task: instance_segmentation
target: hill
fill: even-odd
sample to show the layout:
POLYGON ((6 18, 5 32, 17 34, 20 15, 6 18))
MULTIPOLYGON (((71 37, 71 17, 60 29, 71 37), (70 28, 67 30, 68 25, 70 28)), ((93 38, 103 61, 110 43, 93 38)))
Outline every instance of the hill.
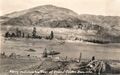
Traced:
POLYGON ((109 16, 97 15, 83 14, 78 16, 80 17, 79 18, 82 20, 84 20, 90 23, 99 25, 100 26, 105 28, 106 29, 105 32, 110 35, 113 36, 119 37, 120 35, 120 17, 118 16, 109 16))
POLYGON ((107 16, 97 15, 83 14, 78 16, 80 17, 79 18, 83 20, 87 21, 91 23, 100 25, 101 26, 105 27, 109 29, 115 29, 120 30, 120 17, 118 16, 107 16))
MULTIPOLYGON (((116 39, 117 42, 120 36, 120 25, 119 23, 120 17, 116 16, 104 16, 88 15, 79 15, 73 11, 69 9, 64 8, 51 5, 42 5, 44 6, 40 6, 24 10, 16 12, 15 12, 1 16, 0 19, 2 26, 31 26, 42 27, 59 28, 66 28, 79 29, 85 31, 88 33, 87 38, 88 40, 90 36, 94 37, 94 39, 98 39, 99 37, 105 39, 103 38, 107 39, 109 38, 111 40, 116 39), (95 36, 91 35, 91 30, 93 33, 93 31, 97 32, 93 35, 95 36)), ((80 35, 81 37, 81 34, 80 35)))
POLYGON ((79 14, 77 14, 71 10, 64 8, 58 7, 51 5, 43 5, 45 6, 40 6, 33 8, 25 10, 19 12, 15 12, 10 14, 4 15, 6 17, 11 18, 3 23, 5 25, 22 25, 20 26, 24 25, 24 26, 26 25, 27 26, 31 25, 48 27, 71 27, 74 23, 74 25, 78 23, 79 21, 78 17, 77 19, 78 15, 79 14))

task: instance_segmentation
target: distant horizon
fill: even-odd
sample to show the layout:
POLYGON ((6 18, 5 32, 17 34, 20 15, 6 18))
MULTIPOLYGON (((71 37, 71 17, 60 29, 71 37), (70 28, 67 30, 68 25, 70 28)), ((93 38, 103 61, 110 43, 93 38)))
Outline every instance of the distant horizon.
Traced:
POLYGON ((46 5, 54 5, 54 6, 66 8, 71 10, 80 15, 83 14, 97 15, 108 16, 120 16, 120 9, 116 9, 119 8, 120 8, 120 4, 119 6, 120 0, 113 0, 115 1, 111 0, 71 0, 71 2, 67 0, 59 0, 61 1, 57 0, 16 0, 18 1, 14 0, 0 0, 0 7, 3 7, 0 10, 0 16, 5 16, 3 15, 9 14, 14 12, 18 12, 24 10, 32 8, 39 6, 46 5))

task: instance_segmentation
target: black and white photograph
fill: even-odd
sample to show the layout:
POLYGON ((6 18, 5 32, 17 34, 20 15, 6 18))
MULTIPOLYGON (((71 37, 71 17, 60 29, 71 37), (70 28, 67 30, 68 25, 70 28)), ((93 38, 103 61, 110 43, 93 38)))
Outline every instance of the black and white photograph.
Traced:
POLYGON ((0 0, 0 75, 120 75, 120 8, 120 0, 0 0))

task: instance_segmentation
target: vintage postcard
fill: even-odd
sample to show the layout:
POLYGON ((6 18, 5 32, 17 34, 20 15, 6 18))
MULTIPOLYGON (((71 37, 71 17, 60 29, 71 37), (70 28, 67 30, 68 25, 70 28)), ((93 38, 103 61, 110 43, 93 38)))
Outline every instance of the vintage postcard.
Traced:
POLYGON ((120 75, 120 8, 120 0, 0 0, 0 75, 120 75))

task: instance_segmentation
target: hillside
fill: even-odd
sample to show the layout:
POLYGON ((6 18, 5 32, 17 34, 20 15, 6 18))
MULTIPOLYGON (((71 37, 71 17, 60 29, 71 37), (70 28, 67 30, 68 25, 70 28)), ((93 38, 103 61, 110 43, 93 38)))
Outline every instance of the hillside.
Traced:
POLYGON ((51 5, 42 5, 44 6, 40 6, 25 10, 17 12, 12 12, 14 13, 7 14, 1 17, 2 21, 3 19, 2 25, 20 26, 36 26, 45 27, 60 28, 79 28, 83 30, 98 30, 98 32, 101 28, 103 30, 104 28, 98 25, 94 25, 84 20, 79 19, 79 15, 73 11, 65 8, 58 7, 51 5))
MULTIPOLYGON (((2 26, 15 26, 13 27, 20 26, 27 26, 25 27, 32 26, 54 28, 66 28, 79 29, 85 31, 88 35, 87 34, 86 39, 89 39, 92 40, 88 37, 92 36, 93 38, 98 40, 99 37, 105 39, 110 39, 112 42, 113 40, 117 41, 119 40, 120 34, 120 17, 114 16, 103 16, 87 15, 79 15, 73 11, 69 9, 64 8, 51 5, 42 5, 44 6, 40 6, 24 10, 15 12, 1 16, 0 19, 2 26), (93 33, 91 34, 94 34, 94 36, 90 34, 92 33, 90 32, 95 32, 93 31, 97 32, 95 34, 93 33)), ((83 34, 79 34, 80 36, 83 34)), ((9 30, 8 28, 7 30, 9 30)))
POLYGON ((88 22, 84 20, 81 20, 79 19, 79 15, 73 11, 65 8, 57 7, 52 5, 43 5, 43 6, 38 6, 38 7, 35 7, 30 9, 24 10, 23 11, 19 11, 19 12, 13 12, 13 13, 7 14, 1 17, 2 20, 6 20, 2 22, 3 25, 12 25, 12 26, 40 26, 40 27, 56 27, 57 28, 58 27, 59 28, 60 27, 60 28, 81 28, 81 27, 84 27, 82 29, 89 30, 89 29, 96 29, 96 30, 99 29, 100 26, 99 25, 97 25, 97 29, 96 29, 96 25, 93 25, 88 22))
POLYGON ((83 15, 79 15, 79 17, 82 21, 83 20, 87 21, 93 24, 96 24, 105 28, 106 30, 104 31, 108 33, 106 34, 110 34, 109 35, 117 37, 118 40, 120 36, 120 17, 118 16, 108 16, 96 15, 82 14, 83 15))
POLYGON ((118 16, 108 16, 96 15, 82 14, 83 15, 79 15, 79 18, 83 20, 87 21, 91 23, 100 25, 109 29, 115 29, 120 30, 120 17, 118 16))
POLYGON ((50 27, 70 27, 74 24, 75 26, 79 21, 80 20, 76 17, 79 16, 74 12, 71 10, 64 8, 58 7, 51 5, 43 5, 45 6, 40 6, 26 10, 20 11, 21 12, 16 12, 9 14, 3 16, 11 18, 7 21, 2 24, 7 25, 21 25, 22 27, 22 25, 26 26, 24 25, 28 26, 30 25, 50 27), (63 26, 58 24, 61 24, 62 22, 63 26))

